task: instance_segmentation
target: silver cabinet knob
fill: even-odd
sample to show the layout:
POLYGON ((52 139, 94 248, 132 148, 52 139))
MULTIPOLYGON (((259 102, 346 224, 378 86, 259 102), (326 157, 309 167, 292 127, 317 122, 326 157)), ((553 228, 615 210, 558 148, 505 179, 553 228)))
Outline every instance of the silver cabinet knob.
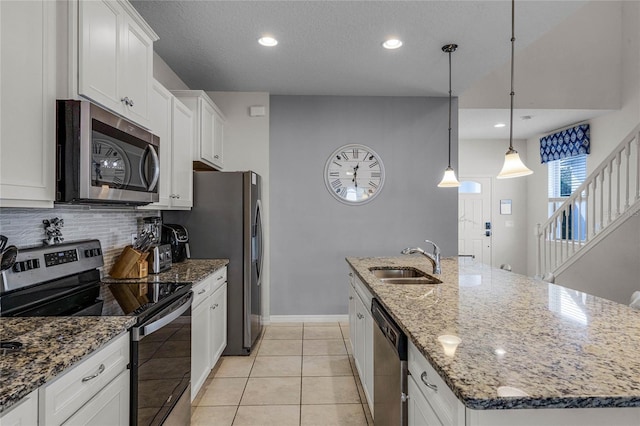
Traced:
POLYGON ((214 155, 215 160, 216 159, 219 159, 219 155, 214 155))

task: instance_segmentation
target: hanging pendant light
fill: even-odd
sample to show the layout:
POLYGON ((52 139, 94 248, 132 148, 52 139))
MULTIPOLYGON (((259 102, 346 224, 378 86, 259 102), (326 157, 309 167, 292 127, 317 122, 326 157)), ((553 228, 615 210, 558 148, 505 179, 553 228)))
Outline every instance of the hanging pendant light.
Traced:
POLYGON ((524 176, 532 174, 534 172, 526 167, 520 158, 519 154, 513 147, 513 126, 514 94, 514 55, 515 33, 515 0, 512 0, 512 26, 511 49, 511 89, 510 96, 511 100, 510 107, 510 125, 509 148, 505 155, 505 161, 502 169, 497 177, 499 179, 512 178, 524 176))
POLYGON ((444 175, 441 181, 438 185, 438 187, 459 187, 460 184, 456 177, 455 172, 451 166, 451 115, 452 101, 451 78, 451 53, 457 49, 458 45, 454 44, 449 44, 442 47, 442 51, 449 54, 449 115, 448 138, 448 166, 445 170, 444 175))

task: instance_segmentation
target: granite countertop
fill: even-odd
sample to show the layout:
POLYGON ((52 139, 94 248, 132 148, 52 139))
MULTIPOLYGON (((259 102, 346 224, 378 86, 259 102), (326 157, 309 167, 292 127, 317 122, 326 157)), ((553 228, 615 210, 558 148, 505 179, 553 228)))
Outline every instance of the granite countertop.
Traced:
POLYGON ((5 411, 31 392, 57 376, 111 340, 127 330, 135 324, 135 317, 60 317, 0 318, 0 336, 3 341, 16 341, 23 344, 22 349, 4 354, 0 350, 0 412, 5 411))
POLYGON ((169 270, 156 274, 149 274, 147 277, 139 279, 117 279, 106 276, 101 279, 102 283, 108 284, 121 283, 152 283, 157 282, 196 283, 204 279, 229 263, 229 259, 190 259, 179 263, 173 263, 169 270))
POLYGON ((358 276, 384 306, 464 405, 474 409, 624 407, 640 407, 640 311, 605 299, 488 266, 454 258, 442 259, 442 274, 436 275, 443 283, 435 286, 423 285, 385 285, 368 270, 374 266, 414 267, 428 273, 432 271, 431 263, 423 255, 386 258, 346 258, 358 276), (462 339, 453 356, 447 356, 437 337, 441 335, 454 335, 462 339), (502 386, 516 387, 529 396, 499 397, 496 390, 502 386))

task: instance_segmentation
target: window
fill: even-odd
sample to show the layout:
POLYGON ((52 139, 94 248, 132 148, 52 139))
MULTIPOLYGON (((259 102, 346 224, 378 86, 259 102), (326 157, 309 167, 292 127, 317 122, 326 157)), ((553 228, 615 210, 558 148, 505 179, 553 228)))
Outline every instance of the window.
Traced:
POLYGON ((580 155, 548 162, 548 170, 549 174, 548 185, 548 196, 550 199, 557 198, 568 197, 583 183, 586 178, 586 155, 580 155))
MULTIPOLYGON (((579 155, 548 162, 548 195, 549 201, 548 214, 549 218, 567 199, 571 195, 582 185, 586 178, 586 161, 587 155, 579 155)), ((562 222, 558 227, 556 239, 571 239, 575 236, 576 240, 584 240, 586 228, 585 218, 586 208, 586 201, 569 205, 568 214, 564 213, 562 217, 562 222)))

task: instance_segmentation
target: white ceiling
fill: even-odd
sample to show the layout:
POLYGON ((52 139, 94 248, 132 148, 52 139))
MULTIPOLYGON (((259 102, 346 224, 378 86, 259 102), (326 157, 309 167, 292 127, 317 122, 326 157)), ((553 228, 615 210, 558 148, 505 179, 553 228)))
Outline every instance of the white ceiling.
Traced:
MULTIPOLYGON (((420 96, 448 96, 448 59, 440 48, 446 43, 457 43, 460 47, 453 55, 453 92, 459 95, 464 108, 464 92, 479 84, 493 72, 508 63, 510 55, 511 2, 502 0, 448 1, 177 1, 133 0, 132 4, 161 37, 154 49, 189 87, 214 91, 262 91, 278 95, 420 96), (380 45, 390 35, 402 39, 405 46, 395 51, 384 50, 380 45), (259 36, 273 35, 280 42, 275 48, 265 48, 256 43, 259 36)), ((516 49, 520 51, 538 40, 578 11, 588 2, 582 1, 563 1, 517 0, 516 5, 516 49)), ((503 105, 487 105, 482 108, 460 110, 459 138, 482 138, 505 137, 496 133, 492 126, 481 126, 508 112, 503 105)), ((601 113, 590 105, 588 110, 562 107, 560 111, 530 113, 536 118, 514 130, 514 137, 523 138, 536 133, 539 125, 546 129, 558 127, 601 113)), ((504 81, 504 97, 508 100, 508 81, 504 81)))

